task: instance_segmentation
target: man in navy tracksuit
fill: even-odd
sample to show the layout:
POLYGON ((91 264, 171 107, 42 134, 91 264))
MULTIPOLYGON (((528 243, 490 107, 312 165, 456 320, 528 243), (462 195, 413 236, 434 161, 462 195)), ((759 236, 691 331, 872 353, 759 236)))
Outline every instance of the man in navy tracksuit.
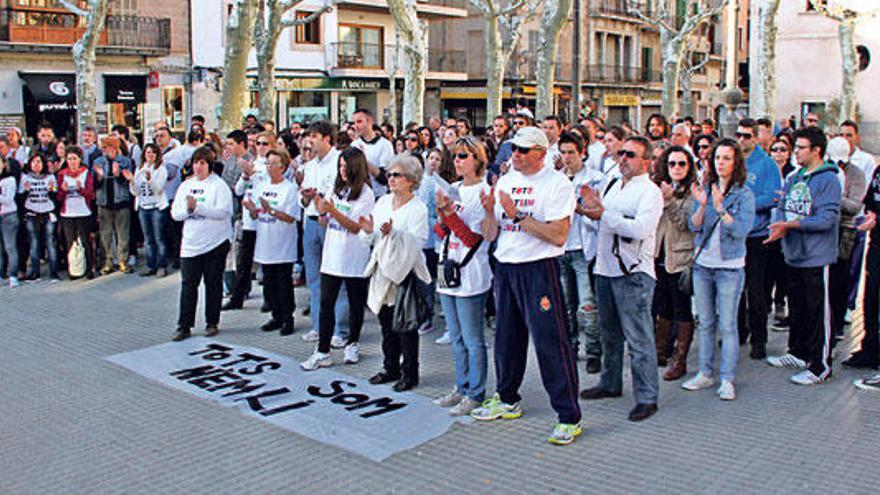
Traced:
POLYGON ((578 402, 578 376, 574 352, 569 343, 566 324, 565 307, 560 281, 559 258, 563 255, 575 203, 574 189, 567 177, 553 167, 544 165, 544 159, 550 142, 541 130, 530 126, 519 129, 511 142, 513 149, 513 168, 500 178, 490 193, 481 195, 485 216, 481 228, 484 238, 491 242, 496 239, 495 299, 498 310, 496 318, 497 326, 494 352, 495 356, 497 393, 470 414, 476 419, 483 421, 519 418, 522 414, 519 391, 525 373, 530 335, 533 341, 544 387, 559 420, 548 440, 555 444, 569 444, 581 433, 581 411, 578 402))
POLYGON ((796 131, 795 156, 802 168, 787 179, 781 204, 776 213, 776 222, 770 225, 770 235, 765 243, 781 239, 787 268, 791 325, 787 354, 768 357, 767 362, 772 366, 804 370, 791 377, 791 382, 802 385, 814 385, 827 380, 832 374, 831 351, 831 319, 828 292, 829 267, 838 258, 838 230, 842 189, 835 166, 824 161, 827 138, 818 127, 807 127, 796 131))
POLYGON ((750 358, 755 359, 764 359, 766 355, 768 304, 767 289, 768 266, 771 250, 765 243, 768 233, 772 210, 777 206, 778 192, 782 185, 782 179, 778 168, 775 163, 758 144, 757 137, 758 124, 753 119, 744 119, 739 122, 736 136, 746 158, 747 176, 746 185, 755 197, 755 215, 753 227, 746 240, 745 289, 742 293, 738 320, 740 340, 741 345, 749 336, 751 344, 750 358))

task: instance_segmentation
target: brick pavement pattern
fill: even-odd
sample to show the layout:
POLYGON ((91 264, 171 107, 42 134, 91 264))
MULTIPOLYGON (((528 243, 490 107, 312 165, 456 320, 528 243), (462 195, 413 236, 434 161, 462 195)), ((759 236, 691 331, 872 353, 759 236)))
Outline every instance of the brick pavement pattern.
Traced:
MULTIPOLYGON (((833 381, 808 389, 788 383, 789 373, 748 359, 748 346, 743 349, 737 380, 737 401, 721 403, 711 390, 684 392, 676 383, 662 383, 658 415, 639 425, 625 419, 632 404, 629 376, 622 399, 583 403, 585 433, 572 446, 556 447, 545 441, 556 419, 543 392, 533 355, 522 391, 524 418, 504 423, 456 425, 443 436, 379 463, 311 440, 156 383, 103 360, 107 356, 168 341, 176 322, 179 276, 147 280, 131 275, 116 274, 89 281, 26 284, 17 289, 0 288, 0 358, 4 372, 0 395, 0 494, 189 493, 650 493, 877 493, 880 486, 880 395, 857 390, 849 383, 863 373, 838 367, 850 344, 838 346, 833 381)), ((285 338, 256 329, 267 317, 259 312, 260 298, 251 298, 243 311, 222 314, 220 339, 305 360, 313 348, 298 337, 311 326, 308 318, 297 316, 295 335, 285 338)), ((432 397, 447 392, 455 381, 451 348, 433 344, 437 331, 422 338, 422 378, 416 392, 432 397)), ((371 316, 363 333, 361 364, 335 369, 365 379, 380 367, 379 328, 371 316)), ((770 353, 785 351, 785 333, 771 332, 770 353)), ((598 375, 586 375, 581 361, 581 388, 596 383, 598 375)), ((297 289, 298 307, 305 308, 306 291, 297 289)), ((490 391, 494 385, 494 372, 490 366, 490 391)), ((690 359, 694 368, 696 343, 690 359)))

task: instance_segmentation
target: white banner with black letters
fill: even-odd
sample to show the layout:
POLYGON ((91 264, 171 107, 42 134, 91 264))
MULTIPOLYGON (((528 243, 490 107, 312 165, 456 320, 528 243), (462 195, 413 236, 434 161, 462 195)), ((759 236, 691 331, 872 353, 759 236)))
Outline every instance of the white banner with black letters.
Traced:
POLYGON ((236 407, 244 414, 258 418, 295 433, 348 450, 376 461, 380 461, 398 452, 409 449, 445 433, 456 419, 424 397, 414 393, 396 393, 388 386, 376 386, 329 369, 307 372, 301 370, 299 363, 289 358, 269 353, 257 348, 234 345, 199 337, 176 343, 169 343, 107 357, 111 362, 166 385, 230 407, 236 407))

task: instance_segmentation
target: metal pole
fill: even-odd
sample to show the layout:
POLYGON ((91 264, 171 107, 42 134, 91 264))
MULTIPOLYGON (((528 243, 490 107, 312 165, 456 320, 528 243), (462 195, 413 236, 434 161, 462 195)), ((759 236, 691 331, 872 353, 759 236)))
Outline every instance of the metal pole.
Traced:
POLYGON ((580 97, 580 71, 581 67, 580 56, 581 41, 580 40, 581 19, 580 0, 573 0, 573 37, 572 45, 573 60, 572 81, 570 111, 569 122, 575 123, 579 117, 580 109, 579 105, 580 97))

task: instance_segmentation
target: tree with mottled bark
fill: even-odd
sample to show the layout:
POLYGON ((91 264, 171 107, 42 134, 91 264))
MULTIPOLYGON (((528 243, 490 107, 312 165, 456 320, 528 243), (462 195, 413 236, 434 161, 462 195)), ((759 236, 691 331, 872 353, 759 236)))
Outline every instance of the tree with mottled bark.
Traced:
POLYGON ((487 77, 487 99, 486 126, 491 125, 492 118, 503 113, 502 103, 505 72, 511 56, 516 49, 523 34, 525 26, 535 18, 541 0, 470 0, 470 5, 482 13, 485 21, 487 77))
POLYGON ((225 133, 241 127, 243 113, 248 89, 247 84, 247 76, 248 58, 253 39, 253 26, 257 13, 259 0, 235 0, 226 28, 226 42, 221 97, 219 125, 221 132, 225 133))
POLYGON ((855 77, 859 70, 859 59, 855 42, 855 28, 858 23, 880 15, 880 9, 858 12, 849 8, 845 4, 850 3, 838 1, 820 2, 816 0, 810 0, 814 9, 838 23, 838 35, 841 52, 842 78, 838 122, 856 119, 857 107, 855 88, 855 77))
POLYGON ((416 0, 388 0, 387 3, 399 36, 398 42, 402 47, 404 55, 404 78, 403 123, 415 122, 423 124, 425 83, 428 61, 428 27, 426 22, 418 18, 416 0))
POLYGON ((705 67, 711 59, 707 54, 703 54, 702 58, 698 61, 693 60, 696 53, 692 48, 687 48, 685 57, 682 62, 682 67, 680 73, 680 87, 681 91, 680 108, 680 116, 687 116, 696 117, 693 99, 692 83, 693 75, 705 67))
POLYGON ((657 7, 656 12, 650 16, 645 15, 637 4, 630 2, 629 11, 659 31, 661 40, 663 89, 662 89, 661 112, 666 116, 672 115, 676 112, 678 104, 678 92, 680 85, 680 74, 688 39, 701 25, 721 13, 730 0, 694 0, 688 1, 685 10, 685 17, 677 19, 669 7, 669 2, 662 0, 657 7))
POLYGON ((275 119, 275 56, 277 45, 281 32, 287 28, 310 23, 324 13, 332 9, 329 1, 320 9, 303 18, 287 17, 290 12, 304 0, 258 0, 257 11, 254 21, 253 42, 256 53, 257 65, 257 89, 259 96, 259 119, 264 120, 275 119))
POLYGON ((398 115, 397 92, 396 82, 398 73, 400 69, 401 49, 400 36, 399 32, 395 32, 395 43, 391 60, 387 70, 389 85, 389 95, 388 118, 387 122, 391 124, 396 128, 398 127, 398 115))
POLYGON ((776 16, 782 0, 753 0, 751 17, 756 20, 752 22, 753 32, 750 37, 750 43, 754 46, 753 57, 755 70, 754 77, 750 77, 749 100, 750 117, 757 118, 765 117, 772 120, 775 101, 776 87, 776 39, 778 30, 776 22, 776 16))
POLYGON ((536 58, 537 67, 536 74, 536 118, 541 119, 554 113, 554 96, 553 91, 559 33, 569 19, 573 3, 573 0, 545 0, 541 17, 536 58))
POLYGON ((63 7, 85 20, 85 29, 81 38, 75 42, 72 48, 73 58, 76 70, 76 98, 78 135, 81 135, 86 126, 97 127, 97 106, 95 64, 96 66, 96 50, 100 39, 100 35, 104 28, 107 14, 109 9, 109 0, 88 0, 82 9, 75 0, 57 0, 63 7))

